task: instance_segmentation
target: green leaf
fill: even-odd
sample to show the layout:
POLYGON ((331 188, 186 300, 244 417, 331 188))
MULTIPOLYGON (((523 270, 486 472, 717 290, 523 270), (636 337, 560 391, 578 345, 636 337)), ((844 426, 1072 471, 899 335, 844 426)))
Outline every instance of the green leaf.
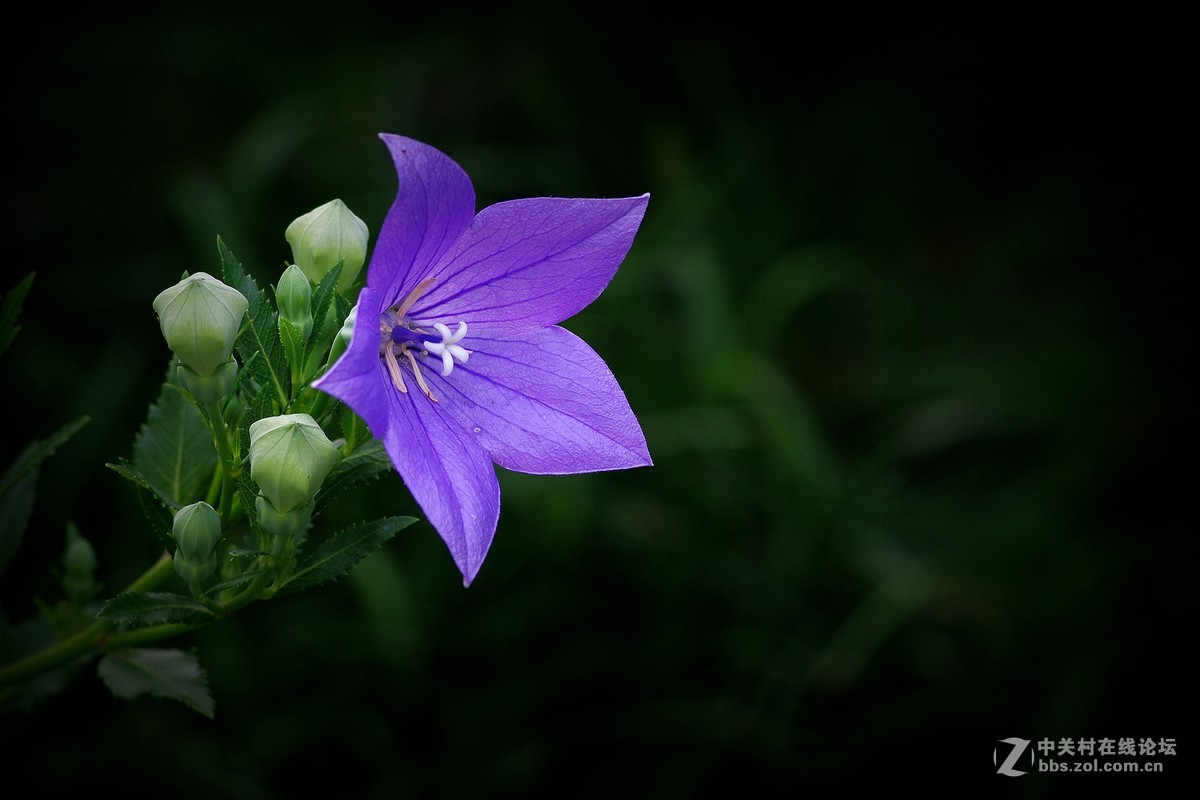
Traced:
POLYGON ((24 300, 33 282, 36 273, 30 272, 6 295, 0 295, 4 299, 0 303, 0 355, 5 352, 21 329, 17 322, 24 300))
POLYGON ((303 342, 299 332, 291 321, 281 315, 277 319, 280 337, 286 360, 291 370, 293 375, 299 376, 303 368, 303 342))
POLYGON ((135 469, 127 459, 121 458, 115 463, 107 463, 105 466, 132 483, 138 487, 153 492, 157 497, 157 492, 148 479, 135 469))
POLYGON ((210 719, 214 716, 215 705, 207 680, 207 676, 195 655, 181 650, 149 649, 132 649, 107 654, 98 665, 98 674, 115 696, 122 699, 131 700, 143 694, 180 701, 210 719))
MULTIPOLYGON (((249 411, 244 421, 248 430, 249 425, 257 420, 276 415, 279 410, 272 392, 264 390, 258 392, 249 404, 249 411)), ((247 432, 246 440, 248 443, 249 439, 247 432)))
POLYGON ((4 569, 15 553, 25 532, 32 512, 36 490, 37 473, 42 462, 50 456, 73 435, 88 422, 89 418, 85 416, 68 423, 46 439, 32 442, 22 451, 0 479, 0 572, 4 569))
POLYGON ((0 479, 0 495, 4 494, 9 488, 27 475, 36 473, 40 464, 68 440, 90 420, 86 415, 65 425, 46 439, 32 442, 26 447, 0 479))
POLYGON ((174 501, 163 495, 125 459, 121 459, 117 462, 104 465, 135 485, 139 503, 150 525, 152 531, 166 547, 174 547, 173 535, 174 501))
MULTIPOLYGON (((190 396, 178 384, 172 368, 157 401, 150 409, 145 423, 134 440, 132 470, 174 510, 204 497, 217 462, 217 455, 208 428, 190 396)), ((129 473, 116 470, 124 476, 133 480, 129 473)))
POLYGON ((6 567, 16 552, 23 537, 32 513, 35 495, 36 474, 29 474, 0 497, 0 572, 6 567))
POLYGON ((338 408, 338 418, 339 426, 350 452, 357 450, 360 445, 372 439, 372 436, 366 424, 359 415, 348 406, 341 404, 338 408))
POLYGON ((257 544, 262 545, 270 541, 270 536, 261 526, 258 516, 256 501, 258 490, 250 475, 249 469, 242 471, 237 480, 237 489, 247 521, 255 538, 257 544))
POLYGON ((225 283, 239 290, 248 300, 248 321, 238 336, 235 345, 245 367, 280 409, 286 407, 290 399, 290 376, 276 321, 276 315, 266 294, 245 271, 222 240, 218 238, 218 248, 223 264, 223 279, 225 283))
POLYGON ((139 628, 165 624, 197 625, 211 621, 216 617, 212 611, 191 597, 170 593, 136 593, 128 592, 119 594, 104 604, 97 616, 118 625, 139 628))
MULTIPOLYGON (((339 331, 344 321, 348 316, 353 306, 346 298, 339 294, 335 294, 333 298, 333 308, 332 317, 337 323, 333 326, 334 336, 339 331)), ((329 341, 332 343, 332 336, 329 341)))
POLYGON ((330 536, 309 558, 305 559, 285 585, 285 591, 296 591, 310 588, 336 579, 349 572, 354 566, 401 530, 414 523, 417 519, 410 517, 390 517, 349 527, 330 536))
POLYGON ((267 556, 272 554, 268 551, 246 548, 237 548, 229 551, 227 555, 230 559, 238 558, 267 556))
POLYGON ((340 494, 355 485, 367 483, 383 472, 391 471, 393 467, 381 441, 377 439, 371 439, 337 464, 326 478, 316 496, 314 504, 314 513, 318 513, 340 494))
POLYGON ((216 584, 206 589, 207 595, 211 597, 227 590, 237 588, 248 584, 265 571, 260 569, 246 572, 216 584))
MULTIPOLYGON (((326 317, 332 306, 336 312, 335 299, 341 296, 337 292, 337 284, 343 269, 343 264, 339 261, 329 272, 324 275, 314 291, 312 302, 312 311, 314 323, 307 340, 304 356, 307 361, 322 342, 326 317)), ((340 326, 343 315, 334 331, 335 335, 340 326)))
POLYGON ((173 529, 174 511, 165 505, 156 493, 149 489, 139 486, 137 492, 138 502, 146 517, 152 531, 166 548, 173 548, 175 544, 173 536, 173 529))
POLYGON ((325 364, 329 351, 351 309, 350 302, 336 292, 330 299, 329 306, 323 319, 314 318, 314 327, 309 337, 306 349, 305 374, 306 380, 315 377, 322 369, 325 364))

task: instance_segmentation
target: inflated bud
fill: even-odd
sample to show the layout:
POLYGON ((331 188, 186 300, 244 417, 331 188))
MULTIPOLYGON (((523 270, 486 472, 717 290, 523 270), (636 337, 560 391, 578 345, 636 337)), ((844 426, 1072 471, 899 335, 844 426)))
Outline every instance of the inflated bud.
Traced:
POLYGON ((200 272, 192 274, 177 284, 161 292, 153 302, 153 308, 158 316, 162 333, 170 348, 184 365, 201 378, 209 377, 230 360, 234 342, 248 307, 247 299, 239 292, 206 273, 200 272))
POLYGON ((341 260, 343 267, 337 288, 339 292, 344 292, 353 284, 366 260, 369 233, 366 224, 349 210, 340 199, 335 199, 294 220, 287 228, 285 237, 291 247, 294 261, 314 284, 341 260))
POLYGON ((79 534, 77 527, 73 524, 68 524, 65 547, 62 560, 63 570, 61 581, 67 598, 75 602, 82 603, 92 598, 98 589, 94 578, 97 562, 95 551, 91 544, 79 534))
POLYGON ((276 296, 279 314, 294 326, 304 342, 313 326, 313 319, 311 306, 312 290, 311 284, 302 269, 296 265, 292 265, 283 273, 276 287, 276 296))
POLYGON ((251 476, 276 512, 285 513, 306 505, 312 500, 325 478, 340 458, 339 452, 312 417, 307 414, 292 414, 265 418, 254 422, 249 426, 251 476))
POLYGON ((210 576, 218 565, 218 559, 214 558, 216 547, 222 537, 220 515, 206 502, 198 502, 178 510, 174 518, 172 534, 178 546, 173 560, 176 572, 189 583, 196 583, 210 576))

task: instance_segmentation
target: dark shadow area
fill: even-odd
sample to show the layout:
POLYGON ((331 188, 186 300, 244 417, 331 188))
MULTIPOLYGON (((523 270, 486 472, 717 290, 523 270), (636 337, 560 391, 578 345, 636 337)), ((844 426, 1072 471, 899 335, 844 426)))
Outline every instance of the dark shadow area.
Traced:
MULTIPOLYGON (((565 327, 589 340, 621 382, 646 431, 654 468, 558 478, 502 473, 503 503, 497 540, 476 583, 466 590, 432 527, 413 525, 338 585, 259 605, 176 643, 197 649, 218 701, 215 721, 164 700, 115 701, 88 667, 59 696, 1 721, 4 756, 47 790, 110 787, 190 798, 290 798, 333 780, 341 797, 532 796, 554 790, 585 797, 708 797, 726 783, 784 790, 902 776, 979 791, 1044 797, 1074 776, 996 776, 998 739, 1180 738, 1185 681, 1179 627, 1190 604, 1183 487, 1182 316, 1183 56, 1168 43, 1129 50, 1063 40, 996 46, 761 34, 690 23, 664 34, 614 11, 599 19, 529 7, 498 13, 390 12, 346 1, 308 12, 281 5, 224 16, 170 10, 137 19, 98 9, 30 32, 32 57, 5 56, 11 80, 6 290, 31 268, 37 272, 18 338, 0 362, 10 419, 0 456, 84 413, 93 422, 42 469, 34 525, 0 582, 4 618, 13 623, 37 613, 30 597, 56 598, 55 565, 69 519, 96 545, 106 586, 122 587, 158 554, 132 492, 104 464, 127 454, 168 361, 149 302, 184 271, 216 270, 218 234, 262 284, 274 283, 290 255, 282 232, 294 217, 339 196, 376 232, 395 193, 395 175, 377 132, 402 133, 438 147, 465 167, 482 206, 522 196, 652 196, 640 234, 608 292, 565 327)), ((343 522, 418 511, 392 474, 331 509, 343 522)), ((1120 781, 1151 793, 1184 770, 1184 755, 1162 757, 1166 774, 1120 781)))

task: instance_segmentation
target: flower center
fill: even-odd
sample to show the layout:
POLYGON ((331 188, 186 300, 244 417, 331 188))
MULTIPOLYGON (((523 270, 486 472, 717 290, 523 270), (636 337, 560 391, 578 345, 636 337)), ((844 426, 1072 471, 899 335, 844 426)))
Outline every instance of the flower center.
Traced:
POLYGON ((467 322, 459 321, 454 332, 443 322, 414 322, 406 314, 416 301, 434 282, 436 278, 429 278, 419 283, 401 302, 385 311, 380 318, 380 337, 379 352, 398 391, 407 393, 401 361, 408 363, 415 380, 422 393, 433 402, 437 402, 424 379, 417 356, 439 356, 442 362, 441 374, 444 378, 452 373, 455 362, 465 364, 472 353, 460 345, 467 332, 467 322))

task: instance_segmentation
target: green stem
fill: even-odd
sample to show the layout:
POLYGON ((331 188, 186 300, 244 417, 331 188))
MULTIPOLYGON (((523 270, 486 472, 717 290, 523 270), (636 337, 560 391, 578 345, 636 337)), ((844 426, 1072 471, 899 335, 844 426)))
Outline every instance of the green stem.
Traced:
POLYGON ((228 520, 232 506, 233 498, 235 492, 234 479, 237 473, 231 450, 229 433, 218 403, 206 403, 205 407, 211 422, 212 435, 219 455, 221 470, 223 477, 219 512, 222 518, 228 520))
POLYGON ((219 499, 218 495, 223 485, 223 481, 224 469, 214 470, 209 489, 206 495, 206 502, 211 506, 216 506, 219 499))
MULTIPOLYGON (((79 632, 40 651, 0 668, 0 686, 22 681, 61 666, 99 647, 107 634, 112 632, 113 626, 110 622, 98 620, 79 632)), ((126 588, 125 592, 146 592, 160 585, 175 573, 171 556, 165 553, 156 563, 126 588)))
POLYGON ((104 640, 104 647, 111 650, 136 646, 185 633, 195 629, 200 626, 183 624, 163 624, 155 626, 130 630, 113 634, 104 640))
POLYGON ((329 395, 319 391, 306 387, 301 394, 305 399, 308 405, 308 413, 316 422, 321 423, 323 417, 327 415, 332 408, 333 398, 329 395))
POLYGON ((264 571, 258 575, 248 587, 224 605, 224 613, 228 615, 238 610, 257 599, 270 576, 270 571, 264 571))

